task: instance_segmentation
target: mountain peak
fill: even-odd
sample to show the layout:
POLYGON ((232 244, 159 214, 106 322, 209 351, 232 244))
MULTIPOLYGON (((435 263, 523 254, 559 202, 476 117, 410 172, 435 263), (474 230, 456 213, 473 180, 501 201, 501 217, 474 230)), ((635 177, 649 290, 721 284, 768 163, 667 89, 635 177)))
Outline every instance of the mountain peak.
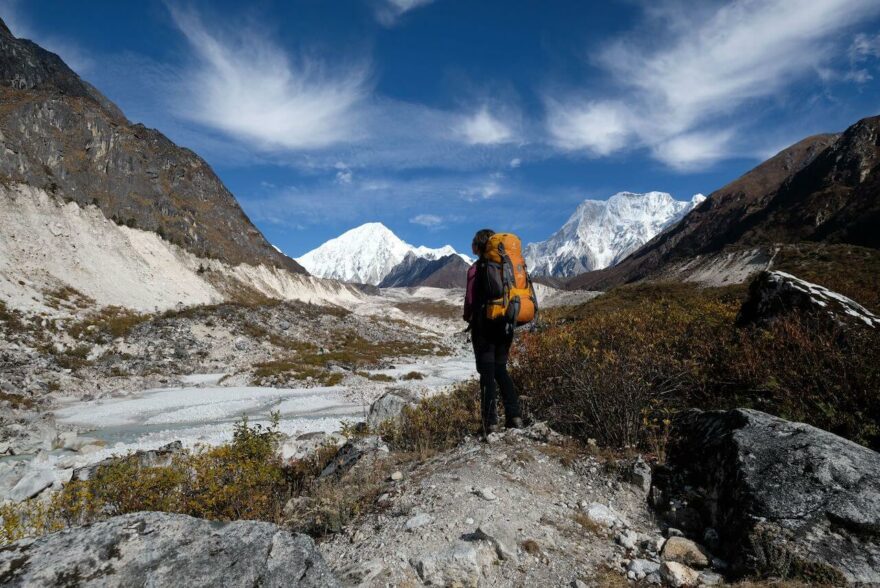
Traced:
POLYGON ((6 24, 0 16, 0 36, 13 37, 13 35, 11 31, 6 24))
POLYGON ((679 220, 702 200, 695 197, 689 202, 675 200, 669 193, 657 191, 642 193, 621 191, 604 200, 584 200, 561 229, 545 241, 531 244, 526 248, 526 259, 532 273, 537 276, 565 277, 614 265, 659 233, 679 220))
POLYGON ((311 273, 317 276, 351 282, 377 285, 399 265, 409 258, 409 264, 416 258, 435 260, 458 253, 449 245, 438 248, 422 246, 416 247, 405 242, 381 222, 368 222, 347 231, 296 259, 302 265, 311 273))

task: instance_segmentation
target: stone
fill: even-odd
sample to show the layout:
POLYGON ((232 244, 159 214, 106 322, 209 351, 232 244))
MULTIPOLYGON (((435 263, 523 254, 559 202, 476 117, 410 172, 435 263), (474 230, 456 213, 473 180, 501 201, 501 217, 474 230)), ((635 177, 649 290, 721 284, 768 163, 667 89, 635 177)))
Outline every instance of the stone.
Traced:
POLYGON ((701 586, 717 586, 725 584, 725 578, 721 575, 717 573, 709 571, 703 571, 699 573, 698 581, 701 586))
POLYGON ((661 558, 665 561, 669 561, 681 563, 691 567, 701 569, 709 566, 710 556, 703 547, 690 540, 683 537, 670 537, 665 543, 661 551, 661 558))
POLYGON ((660 568, 660 563, 645 559, 638 559, 638 558, 630 561, 627 567, 627 571, 633 573, 636 580, 642 580, 651 574, 658 573, 660 568))
POLYGON ((871 328, 880 328, 880 318, 849 298, 821 286, 806 281, 784 272, 774 271, 762 271, 750 284, 749 293, 740 310, 737 319, 737 325, 765 324, 773 321, 778 317, 793 311, 830 317, 839 323, 846 323, 871 328))
POLYGON ((585 513, 588 519, 594 523, 608 528, 612 528, 618 526, 623 526, 622 520, 617 513, 607 506, 600 503, 593 502, 587 507, 585 513))
POLYGON ((642 456, 639 455, 627 472, 626 476, 627 480, 647 494, 651 488, 652 471, 650 466, 643 460, 642 456))
POLYGON ((403 478, 403 473, 399 471, 395 471, 390 475, 390 479, 393 481, 401 481, 403 478))
POLYGON ((699 578, 699 573, 683 564, 669 561, 661 564, 659 571, 660 576, 666 584, 674 588, 692 587, 697 585, 699 578))
POLYGON ((419 396, 416 392, 401 388, 393 388, 382 395, 371 404, 366 421, 369 428, 374 431, 386 420, 397 419, 405 407, 409 406, 413 406, 419 402, 419 396))
POLYGON ((289 322, 285 320, 281 320, 280 322, 279 320, 278 326, 280 330, 285 331, 289 330, 291 326, 290 322, 289 322))
POLYGON ((352 468, 359 461, 368 455, 387 454, 389 450, 387 445, 377 436, 369 436, 348 441, 339 449, 337 453, 327 466, 320 473, 319 478, 325 478, 332 475, 339 476, 352 468))
POLYGON ((519 561, 517 536, 516 531, 513 527, 506 523, 501 521, 484 521, 477 529, 475 535, 479 539, 487 541, 493 546, 499 559, 512 562, 516 565, 519 561))
POLYGON ((30 467, 21 478, 9 492, 7 498, 14 502, 20 502, 34 497, 51 487, 56 483, 56 476, 54 470, 49 467, 30 467))
POLYGON ((880 542, 870 537, 880 537, 880 453, 806 424, 791 422, 755 410, 737 409, 728 411, 689 411, 679 414, 674 423, 673 442, 669 448, 667 471, 662 477, 667 496, 688 495, 700 488, 699 500, 690 500, 690 504, 699 504, 704 526, 716 529, 719 535, 719 556, 728 562, 732 575, 779 576, 787 569, 807 570, 831 584, 880 584, 880 542))
POLYGON ((337 449, 344 445, 348 439, 337 433, 328 434, 323 432, 315 432, 300 435, 295 438, 288 438, 284 440, 279 444, 277 452, 280 458, 286 461, 291 460, 298 461, 312 457, 323 447, 328 446, 332 446, 337 449))
POLYGON ((57 585, 62 577, 84 585, 147 586, 267 586, 334 587, 339 586, 310 537, 290 533, 273 524, 253 521, 213 522, 176 514, 143 512, 115 517, 92 525, 65 530, 34 540, 22 540, 6 546, 0 553, 0 578, 5 586, 17 587, 57 585))
POLYGON ((486 487, 480 489, 474 490, 474 493, 481 498, 488 501, 493 501, 497 499, 497 497, 494 493, 493 489, 490 487, 486 487))
POLYGON ((430 515, 423 513, 414 516, 409 519, 405 524, 405 529, 409 532, 427 525, 431 523, 433 519, 430 515))
POLYGON ((581 580, 577 578, 575 578, 570 584, 571 588, 588 588, 587 584, 585 583, 581 580))
POLYGON ((234 341, 234 346, 235 350, 240 351, 247 351, 249 344, 247 339, 243 337, 237 337, 234 341))
POLYGON ((424 583, 437 586, 457 586, 475 588, 479 586, 483 573, 483 569, 495 562, 494 552, 488 555, 480 550, 472 543, 459 540, 449 548, 411 559, 410 563, 424 583))
POLYGON ((637 533, 631 530, 624 530, 616 536, 616 542, 627 550, 635 550, 639 538, 637 533))

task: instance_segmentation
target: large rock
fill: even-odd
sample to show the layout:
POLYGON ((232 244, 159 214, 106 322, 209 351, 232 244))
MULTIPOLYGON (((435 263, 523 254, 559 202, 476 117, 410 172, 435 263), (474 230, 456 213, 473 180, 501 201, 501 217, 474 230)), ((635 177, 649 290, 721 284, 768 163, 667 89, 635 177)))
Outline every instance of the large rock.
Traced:
POLYGON ((433 552, 420 557, 413 557, 410 562, 417 572, 420 578, 427 584, 438 586, 476 587, 480 585, 484 576, 484 570, 490 566, 496 561, 495 554, 481 549, 478 544, 464 541, 458 541, 445 550, 433 552))
POLYGON ((816 582, 880 584, 880 455, 874 451, 807 424, 789 422, 758 411, 739 409, 713 412, 689 411, 680 415, 675 424, 675 442, 669 451, 669 467, 658 477, 656 493, 665 498, 667 507, 682 499, 697 506, 705 526, 718 530, 720 554, 731 563, 734 573, 793 576, 816 582))
POLYGON ((774 271, 764 271, 759 274, 750 285, 748 297, 744 302, 737 318, 737 323, 743 325, 755 323, 760 324, 767 323, 784 314, 794 311, 829 317, 842 323, 853 323, 874 328, 880 327, 880 318, 849 298, 819 285, 811 283, 784 272, 774 271))
POLYGON ((415 393, 405 389, 391 389, 374 401, 370 407, 367 419, 367 424, 371 430, 376 430, 384 421, 392 419, 397 419, 405 407, 417 404, 419 400, 419 396, 415 393))
POLYGON ((368 456, 374 457, 378 455, 387 455, 389 451, 388 447, 379 437, 373 436, 369 436, 346 442, 319 475, 320 478, 325 478, 329 476, 341 476, 361 460, 368 456))
POLYGON ((89 526, 66 530, 35 540, 23 540, 0 548, 0 586, 178 586, 182 587, 211 586, 281 586, 317 587, 338 586, 311 539, 303 535, 295 535, 269 523, 246 521, 226 523, 211 522, 182 515, 146 512, 120 516, 89 526))

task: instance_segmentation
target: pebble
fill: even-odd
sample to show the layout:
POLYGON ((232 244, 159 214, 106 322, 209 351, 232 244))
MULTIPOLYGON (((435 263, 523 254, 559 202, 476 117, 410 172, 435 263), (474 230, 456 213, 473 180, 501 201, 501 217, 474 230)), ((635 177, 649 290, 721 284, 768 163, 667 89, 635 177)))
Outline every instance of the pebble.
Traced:
POLYGON ((403 479, 403 473, 399 471, 396 471, 391 474, 390 479, 393 481, 399 481, 403 479))
POLYGON ((429 524, 434 520, 429 514, 422 513, 414 516, 408 520, 405 524, 406 530, 411 531, 429 524))
POLYGON ((488 501, 493 501, 497 499, 497 497, 491 487, 486 487, 475 491, 475 494, 481 498, 488 501))

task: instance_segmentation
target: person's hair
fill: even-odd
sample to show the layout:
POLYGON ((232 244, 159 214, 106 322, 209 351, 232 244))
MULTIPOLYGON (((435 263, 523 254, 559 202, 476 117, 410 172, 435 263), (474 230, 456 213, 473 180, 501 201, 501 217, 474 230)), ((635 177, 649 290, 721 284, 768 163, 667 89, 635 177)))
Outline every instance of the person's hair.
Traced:
POLYGON ((473 238, 472 245, 481 256, 485 251, 488 240, 496 233, 490 229, 483 229, 478 231, 473 238))

